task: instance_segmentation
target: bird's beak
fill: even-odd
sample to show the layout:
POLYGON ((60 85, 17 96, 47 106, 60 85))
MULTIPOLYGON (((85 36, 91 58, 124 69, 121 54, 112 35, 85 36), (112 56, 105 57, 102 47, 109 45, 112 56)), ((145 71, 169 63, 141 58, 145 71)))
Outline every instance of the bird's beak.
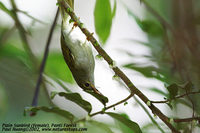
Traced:
POLYGON ((91 85, 91 87, 94 91, 96 93, 100 95, 102 95, 96 88, 94 85, 91 85))

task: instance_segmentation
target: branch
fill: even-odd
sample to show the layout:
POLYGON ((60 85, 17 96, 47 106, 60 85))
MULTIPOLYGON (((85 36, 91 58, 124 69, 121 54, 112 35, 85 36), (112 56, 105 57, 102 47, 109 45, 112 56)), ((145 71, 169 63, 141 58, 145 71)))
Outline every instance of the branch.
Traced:
POLYGON ((41 24, 45 25, 48 24, 30 15, 25 11, 18 9, 17 10, 17 11, 23 14, 33 20, 41 24))
POLYGON ((200 94, 200 92, 198 91, 196 92, 190 92, 177 96, 176 97, 172 99, 168 99, 163 101, 151 101, 151 103, 159 103, 157 104, 162 103, 166 103, 179 98, 182 98, 188 95, 196 94, 200 94))
POLYGON ((174 122, 178 123, 183 122, 190 122, 194 120, 199 121, 200 124, 200 117, 190 117, 192 118, 188 118, 178 119, 174 119, 174 122))
POLYGON ((97 115, 97 114, 101 114, 105 112, 107 110, 120 104, 125 102, 129 99, 135 94, 133 93, 131 93, 128 97, 114 104, 104 108, 102 111, 97 112, 90 115, 91 117, 97 115))
MULTIPOLYGON (((114 104, 107 107, 104 107, 102 110, 89 115, 91 117, 92 117, 99 114, 104 114, 105 111, 111 108, 116 106, 125 102, 132 97, 133 97, 134 93, 131 93, 128 97, 114 104)), ((85 121, 87 119, 85 118, 78 120, 73 123, 77 123, 81 121, 85 121)))
POLYGON ((88 40, 89 41, 90 41, 99 54, 100 55, 104 58, 111 67, 115 74, 119 76, 130 90, 133 94, 135 94, 151 109, 153 113, 159 117, 174 133, 179 133, 179 131, 177 131, 173 125, 169 122, 169 118, 162 113, 159 109, 152 104, 149 105, 150 100, 136 87, 134 85, 126 75, 116 66, 115 66, 114 62, 110 56, 103 50, 98 42, 93 36, 93 34, 88 31, 83 25, 70 7, 65 1, 58 1, 59 5, 63 6, 63 7, 68 14, 69 14, 71 18, 77 25, 86 36, 88 40))
POLYGON ((12 18, 14 19, 15 23, 16 26, 19 31, 20 36, 23 43, 23 48, 24 46, 25 51, 27 51, 28 55, 31 60, 33 65, 34 65, 38 62, 36 62, 36 58, 33 53, 29 45, 28 40, 26 35, 26 31, 18 17, 17 12, 16 14, 17 8, 17 7, 14 0, 10 0, 13 10, 12 12, 13 14, 12 18))
POLYGON ((45 50, 42 62, 40 66, 39 75, 36 86, 34 95, 32 103, 32 106, 37 106, 38 97, 40 85, 42 81, 42 77, 44 70, 45 66, 49 51, 49 48, 52 37, 53 32, 55 28, 58 17, 59 11, 59 9, 57 9, 56 15, 54 19, 53 23, 50 30, 48 38, 46 43, 45 50))

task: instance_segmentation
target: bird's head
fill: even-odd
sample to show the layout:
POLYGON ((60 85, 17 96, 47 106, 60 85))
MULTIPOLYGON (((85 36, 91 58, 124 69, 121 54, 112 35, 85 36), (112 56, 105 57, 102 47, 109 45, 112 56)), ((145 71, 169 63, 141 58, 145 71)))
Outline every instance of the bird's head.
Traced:
POLYGON ((80 87, 84 90, 88 91, 92 91, 96 93, 100 94, 100 93, 96 88, 94 84, 94 79, 93 72, 87 73, 81 73, 84 72, 85 71, 82 71, 83 72, 80 72, 77 74, 76 72, 73 74, 76 81, 79 86, 80 87))
POLYGON ((84 70, 77 72, 78 71, 74 71, 73 74, 73 75, 77 83, 81 88, 85 90, 89 90, 93 88, 94 86, 94 78, 93 73, 91 73, 86 70, 84 70))
POLYGON ((95 85, 90 82, 85 82, 83 83, 81 89, 82 87, 85 91, 89 91, 97 94, 102 95, 96 88, 95 85))
POLYGON ((93 90, 95 88, 93 83, 92 83, 88 81, 83 81, 80 86, 82 87, 80 88, 83 88, 85 90, 93 90))

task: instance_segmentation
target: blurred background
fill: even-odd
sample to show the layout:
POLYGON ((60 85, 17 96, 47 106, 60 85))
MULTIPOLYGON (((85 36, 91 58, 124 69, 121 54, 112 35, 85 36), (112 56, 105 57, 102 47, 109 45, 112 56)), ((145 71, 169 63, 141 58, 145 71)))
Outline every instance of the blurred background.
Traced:
MULTIPOLYGON (((107 53, 114 59, 116 63, 142 92, 150 99, 154 101, 160 101, 170 97, 172 95, 167 87, 173 83, 178 90, 177 95, 183 94, 189 91, 199 91, 200 83, 199 28, 200 20, 199 11, 200 1, 196 0, 170 0, 166 1, 158 0, 148 0, 147 6, 138 0, 117 0, 117 7, 116 14, 113 20, 110 35, 107 41, 103 46, 107 53)), ((24 107, 30 106, 34 92, 38 75, 38 69, 43 55, 47 37, 57 9, 56 0, 15 0, 18 9, 17 14, 25 30, 19 28, 19 24, 4 10, 4 12, 1 4, 0 17, 0 123, 11 122, 11 123, 36 122, 42 123, 53 122, 62 123, 65 119, 56 115, 51 113, 39 112, 35 117, 23 116, 24 107), (20 29, 27 37, 27 41, 20 32, 20 29), (31 52, 35 56, 36 62, 32 57, 31 52), (29 47, 26 46, 27 42, 29 47)), ((77 105, 58 96, 51 102, 49 97, 50 91, 64 91, 65 86, 73 92, 78 92, 83 98, 91 103, 93 108, 92 113, 100 110, 104 107, 100 102, 90 95, 82 91, 76 84, 68 68, 63 59, 60 46, 60 29, 61 19, 59 18, 52 40, 49 54, 45 69, 45 85, 42 85, 39 96, 39 105, 48 106, 55 105, 70 112, 79 118, 87 117, 87 113, 77 105)), ((129 95, 129 91, 124 87, 122 82, 115 81, 114 74, 105 61, 100 59, 96 59, 95 74, 95 82, 99 91, 109 98, 109 105, 117 102, 125 98, 129 95)), ((109 111, 123 114, 139 124, 143 132, 150 133, 163 132, 154 125, 146 112, 149 112, 152 118, 156 120, 165 132, 170 132, 168 128, 157 118, 153 116, 150 110, 146 107, 142 108, 139 104, 143 102, 133 99, 127 100, 127 105, 122 104, 109 111)), ((170 117, 175 117, 186 118, 200 115, 200 110, 199 95, 195 94, 179 99, 174 100, 167 104, 160 104, 156 105, 163 113, 170 117)), ((94 17, 95 0, 75 0, 75 11, 85 25, 90 31, 95 32, 94 17)), ((128 128, 124 128, 120 123, 112 119, 106 115, 98 115, 92 118, 105 123, 116 133, 121 132, 126 133, 131 132, 128 128)), ((200 131, 195 125, 194 122, 177 124, 175 125, 186 133, 200 131)), ((86 127, 90 128, 89 132, 105 132, 96 127, 92 127, 86 123, 86 127)), ((9 0, 0 0, 8 9, 14 9, 9 0)), ((114 0, 110 0, 112 9, 114 4, 114 0)), ((93 49, 94 57, 98 53, 93 49)), ((93 35, 98 38, 97 34, 93 35)))

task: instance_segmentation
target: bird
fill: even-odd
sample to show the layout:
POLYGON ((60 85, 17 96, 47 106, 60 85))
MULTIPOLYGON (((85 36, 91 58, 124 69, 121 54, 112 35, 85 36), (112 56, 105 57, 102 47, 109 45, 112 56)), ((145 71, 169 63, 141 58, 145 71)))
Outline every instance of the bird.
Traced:
MULTIPOLYGON (((70 70, 76 82, 80 88, 87 92, 90 91, 98 95, 103 96, 103 94, 98 91, 95 86, 94 80, 94 76, 95 62, 91 47, 89 42, 86 37, 79 28, 76 28, 74 23, 70 22, 70 17, 62 6, 63 5, 59 6, 61 13, 62 18, 61 31, 61 48, 64 59, 70 70)), ((74 9, 74 0, 66 0, 66 1, 71 8, 74 9)))

